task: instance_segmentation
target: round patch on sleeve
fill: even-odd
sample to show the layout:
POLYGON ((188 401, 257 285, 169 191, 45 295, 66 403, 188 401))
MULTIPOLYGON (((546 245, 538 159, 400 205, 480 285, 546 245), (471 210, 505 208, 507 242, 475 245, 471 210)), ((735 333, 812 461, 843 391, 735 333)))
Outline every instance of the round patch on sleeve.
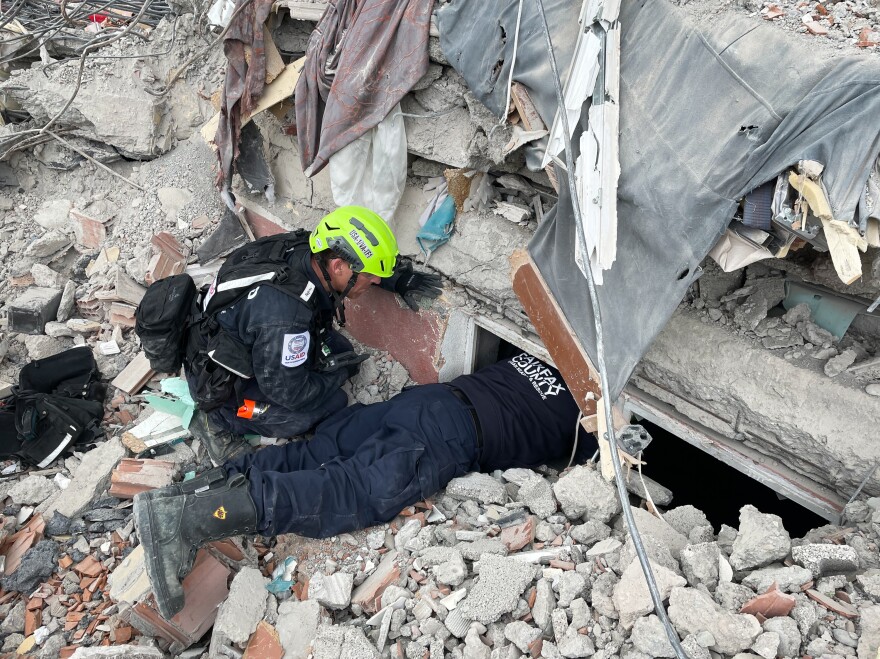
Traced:
POLYGON ((287 367, 295 367, 304 363, 307 359, 310 340, 310 336, 308 332, 293 334, 285 334, 283 338, 283 344, 281 362, 282 366, 287 367))

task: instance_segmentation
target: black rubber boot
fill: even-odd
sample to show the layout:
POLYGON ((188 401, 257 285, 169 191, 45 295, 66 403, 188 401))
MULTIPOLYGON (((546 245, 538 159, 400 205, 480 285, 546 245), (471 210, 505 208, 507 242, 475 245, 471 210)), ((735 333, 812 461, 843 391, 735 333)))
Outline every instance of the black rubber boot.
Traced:
POLYGON ((226 470, 222 467, 215 467, 187 481, 183 481, 161 488, 145 491, 140 496, 150 499, 163 498, 185 494, 193 494, 224 483, 227 479, 226 470))
POLYGON ((198 548, 204 543, 241 534, 256 533, 257 518, 256 509, 249 492, 247 479, 241 473, 229 478, 200 491, 163 495, 160 491, 151 497, 138 494, 134 500, 134 518, 145 556, 145 564, 159 611, 164 618, 170 619, 183 608, 185 599, 181 581, 190 571, 198 548))
POLYGON ((241 436, 221 428, 210 420, 209 416, 204 412, 196 410, 188 429, 193 436, 202 442, 214 467, 222 466, 225 462, 251 450, 250 444, 241 436))

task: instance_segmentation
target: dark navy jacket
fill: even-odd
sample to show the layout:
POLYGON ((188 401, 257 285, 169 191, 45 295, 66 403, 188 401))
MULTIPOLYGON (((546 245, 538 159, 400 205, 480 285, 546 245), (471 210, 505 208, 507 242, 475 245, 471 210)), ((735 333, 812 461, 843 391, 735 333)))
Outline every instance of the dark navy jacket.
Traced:
POLYGON ((254 377, 259 388, 269 401, 292 410, 306 412, 313 410, 338 390, 347 377, 346 369, 330 373, 320 373, 314 370, 321 355, 321 331, 332 331, 332 302, 311 266, 309 249, 292 255, 293 266, 301 269, 315 285, 314 294, 317 304, 314 314, 302 300, 268 286, 258 286, 251 290, 246 298, 219 313, 216 320, 251 350, 254 377))

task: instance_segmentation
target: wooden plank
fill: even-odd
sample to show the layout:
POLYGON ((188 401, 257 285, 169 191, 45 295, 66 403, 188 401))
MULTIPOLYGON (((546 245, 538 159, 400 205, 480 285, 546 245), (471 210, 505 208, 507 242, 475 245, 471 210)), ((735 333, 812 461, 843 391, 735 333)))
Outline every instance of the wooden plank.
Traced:
POLYGON ((546 127, 528 93, 527 89, 520 82, 514 82, 511 86, 511 97, 526 130, 531 131, 546 130, 546 127))
POLYGON ((598 374, 576 336, 572 328, 531 258, 524 250, 516 250, 510 258, 513 289, 560 372, 568 385, 578 405, 586 418, 597 413, 596 400, 587 397, 599 398, 601 394, 598 374))
POLYGON ((142 350, 116 377, 111 383, 115 387, 130 394, 134 394, 140 391, 149 379, 155 375, 155 371, 150 366, 149 361, 142 350))
MULTIPOLYGON (((293 94, 305 61, 305 56, 286 66, 279 76, 266 86, 260 99, 251 114, 242 116, 242 127, 248 123, 254 116, 287 99, 293 94)), ((218 112, 203 126, 200 132, 202 136, 207 142, 212 143, 219 124, 220 116, 218 112)))

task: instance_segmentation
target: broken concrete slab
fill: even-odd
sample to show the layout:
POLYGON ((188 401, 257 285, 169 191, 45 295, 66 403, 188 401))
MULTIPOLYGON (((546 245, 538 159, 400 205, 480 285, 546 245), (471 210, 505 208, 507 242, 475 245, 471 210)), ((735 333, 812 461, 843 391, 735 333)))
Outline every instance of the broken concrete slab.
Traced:
POLYGON ((686 546, 681 552, 680 557, 681 567, 689 585, 696 587, 703 584, 710 592, 714 590, 719 580, 719 562, 721 558, 721 551, 716 541, 686 546))
POLYGON ((790 593, 801 592, 801 587, 812 579, 811 571, 801 566, 771 566, 751 572, 742 579, 742 584, 751 588, 757 592, 765 592, 775 581, 780 591, 790 593))
MULTIPOLYGON (((636 620, 654 610, 653 602, 639 561, 633 561, 624 571, 619 581, 615 586, 613 591, 612 600, 617 611, 622 625, 626 629, 631 628, 636 620)), ((672 571, 660 565, 652 563, 651 567, 662 599, 666 599, 674 587, 685 586, 686 580, 672 571)))
POLYGON ((115 645, 117 646, 100 647, 79 647, 69 659, 163 659, 166 655, 158 648, 147 645, 115 645))
POLYGON ((46 323, 56 318, 62 296, 62 290, 55 288, 31 287, 10 303, 8 309, 9 331, 33 335, 38 335, 44 332, 46 323))
POLYGON ((676 587, 671 591, 668 612, 670 620, 681 635, 706 631, 710 632, 714 641, 708 648, 722 654, 732 655, 750 648, 763 629, 754 616, 746 614, 733 614, 725 611, 707 595, 694 588, 676 587))
POLYGON ((287 659, 307 659, 310 653, 310 649, 323 615, 321 606, 314 600, 297 601, 290 600, 281 603, 278 608, 278 618, 276 627, 287 659))
POLYGON ((814 578, 839 574, 854 574, 858 569, 860 564, 858 554, 854 548, 846 545, 818 544, 808 544, 792 548, 791 552, 793 560, 800 565, 809 570, 814 578))
POLYGON ((309 599, 313 599, 328 609, 339 610, 345 609, 351 601, 354 574, 338 572, 328 576, 320 572, 313 575, 309 580, 308 595, 309 599))
POLYGON ((584 517, 588 520, 593 519, 603 522, 607 522, 622 510, 614 487, 603 478, 596 469, 586 466, 577 466, 558 480, 553 487, 553 491, 564 513, 569 519, 574 520, 584 517))
POLYGON ((462 614, 469 619, 488 624, 497 621, 503 614, 514 610, 520 597, 527 587, 537 575, 538 570, 536 566, 523 563, 510 558, 496 556, 491 554, 485 556, 474 566, 478 568, 479 579, 456 610, 461 609, 462 614))
POLYGON ((125 448, 117 436, 99 444, 92 450, 86 453, 74 474, 71 482, 67 489, 60 492, 50 499, 44 512, 47 516, 57 511, 71 518, 78 517, 90 506, 91 502, 105 490, 110 479, 112 471, 125 454, 125 448))
POLYGON ((227 598, 220 606, 214 626, 209 652, 211 656, 219 656, 225 653, 220 649, 235 644, 244 645, 256 629, 258 623, 263 619, 269 594, 265 587, 269 580, 263 576, 257 568, 243 567, 233 579, 227 598))
POLYGON ((761 567, 786 557, 791 549, 791 539, 780 518, 776 515, 762 513, 753 506, 748 505, 741 508, 739 532, 733 546, 730 563, 735 570, 747 570, 761 567))
POLYGON ((12 485, 7 494, 11 498, 13 503, 23 505, 38 505, 54 494, 59 489, 55 483, 47 477, 35 475, 31 475, 23 479, 12 485))
POLYGON ((66 235, 54 230, 50 230, 29 244, 24 251, 24 255, 33 259, 44 259, 55 256, 61 252, 66 250, 73 245, 73 241, 66 235))
POLYGON ((313 644, 313 659, 379 659, 379 653, 366 637, 360 627, 343 627, 335 625, 319 628, 319 630, 313 644))
POLYGON ((474 472, 451 480, 446 487, 446 494, 458 498, 476 500, 484 504, 496 503, 504 504, 507 497, 503 484, 488 474, 474 472))

